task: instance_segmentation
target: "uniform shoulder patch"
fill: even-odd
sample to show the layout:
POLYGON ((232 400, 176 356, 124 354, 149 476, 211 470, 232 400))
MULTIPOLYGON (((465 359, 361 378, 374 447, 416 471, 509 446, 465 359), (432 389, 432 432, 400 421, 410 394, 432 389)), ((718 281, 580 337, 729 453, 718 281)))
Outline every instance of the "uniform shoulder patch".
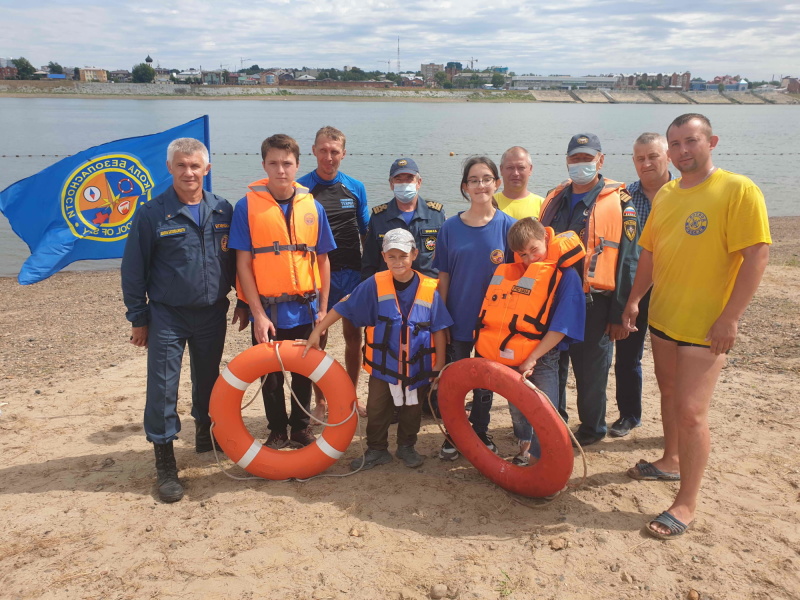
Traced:
POLYGON ((632 196, 630 194, 627 190, 623 188, 624 189, 620 189, 620 198, 622 202, 627 202, 632 200, 632 196))
POLYGON ((383 203, 385 204, 378 205, 372 208, 372 214, 376 215, 387 210, 388 206, 388 203, 383 203))
POLYGON ((428 201, 426 201, 427 206, 431 209, 437 211, 441 211, 443 208, 443 204, 438 202, 428 201))

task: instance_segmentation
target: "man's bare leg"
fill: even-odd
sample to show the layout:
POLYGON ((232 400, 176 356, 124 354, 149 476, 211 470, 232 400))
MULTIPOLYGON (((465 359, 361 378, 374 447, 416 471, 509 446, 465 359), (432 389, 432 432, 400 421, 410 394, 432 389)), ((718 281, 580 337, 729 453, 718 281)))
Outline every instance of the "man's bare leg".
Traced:
MULTIPOLYGON (((345 343, 345 365, 348 375, 353 383, 354 387, 357 387, 362 364, 362 332, 361 328, 355 327, 347 318, 342 319, 343 336, 345 343)), ((357 407, 360 416, 366 417, 366 409, 359 400, 357 407)))
POLYGON ((655 373, 661 397, 661 408, 662 426, 664 434, 664 449, 662 457, 652 463, 656 468, 668 473, 677 473, 679 469, 678 436, 676 414, 674 407, 675 383, 677 364, 677 343, 650 334, 655 373))
MULTIPOLYGON (((681 479, 678 494, 668 510, 676 519, 688 525, 694 520, 698 496, 704 472, 710 452, 710 437, 708 425, 708 409, 719 374, 725 362, 725 355, 714 355, 709 349, 700 347, 678 347, 675 374, 675 387, 673 409, 675 413, 678 436, 678 449, 681 479)), ((667 535, 670 531, 659 523, 652 522, 649 526, 654 530, 667 535)))

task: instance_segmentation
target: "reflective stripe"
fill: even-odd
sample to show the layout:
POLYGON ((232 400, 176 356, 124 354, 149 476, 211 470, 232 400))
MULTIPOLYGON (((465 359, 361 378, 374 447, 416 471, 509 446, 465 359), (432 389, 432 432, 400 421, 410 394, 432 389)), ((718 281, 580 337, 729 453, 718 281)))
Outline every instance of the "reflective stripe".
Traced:
POLYGON ((396 295, 392 294, 386 294, 378 297, 378 302, 389 301, 394 301, 396 295))
POLYGON ((535 279, 528 277, 521 277, 517 283, 517 287, 528 289, 532 289, 535 283, 535 279))
POLYGON ((254 440, 248 450, 236 464, 242 468, 246 469, 262 448, 262 444, 258 440, 254 440))
POLYGON ((603 245, 610 248, 614 248, 618 249, 621 245, 619 243, 606 240, 604 240, 603 245))
POLYGON ((340 458, 344 453, 344 452, 338 450, 332 446, 326 441, 324 437, 320 436, 316 441, 318 448, 326 455, 331 458, 335 460, 340 458))
POLYGON ((492 279, 490 281, 490 285, 500 285, 503 281, 503 276, 501 275, 493 275, 492 279))
POLYGON ((255 192, 268 192, 268 188, 266 186, 260 185, 258 186, 251 186, 250 189, 255 192))
POLYGON ((245 391, 249 386, 251 382, 246 382, 240 379, 231 372, 227 366, 223 371, 221 375, 224 380, 233 387, 242 391, 245 391))
POLYGON ((316 383, 324 376, 334 361, 330 355, 326 355, 323 359, 315 369, 308 377, 311 380, 316 383))
POLYGON ((413 303, 415 304, 422 307, 431 308, 433 303, 422 300, 417 300, 413 303))

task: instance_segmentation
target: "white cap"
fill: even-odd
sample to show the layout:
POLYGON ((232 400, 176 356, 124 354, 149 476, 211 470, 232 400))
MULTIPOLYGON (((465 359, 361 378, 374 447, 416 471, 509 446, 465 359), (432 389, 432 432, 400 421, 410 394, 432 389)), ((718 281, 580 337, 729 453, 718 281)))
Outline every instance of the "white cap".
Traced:
POLYGON ((407 253, 416 247, 415 241, 413 236, 408 230, 401 228, 396 228, 384 234, 382 246, 383 252, 386 252, 391 249, 397 249, 407 253))

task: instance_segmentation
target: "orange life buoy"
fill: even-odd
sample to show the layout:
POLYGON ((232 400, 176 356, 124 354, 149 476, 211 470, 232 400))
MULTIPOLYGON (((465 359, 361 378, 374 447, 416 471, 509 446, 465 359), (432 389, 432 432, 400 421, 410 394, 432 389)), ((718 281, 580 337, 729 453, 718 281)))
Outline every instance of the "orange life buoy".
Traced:
POLYGON ((568 432, 563 421, 545 395, 526 386, 521 380, 521 374, 507 366, 482 358, 467 358, 451 364, 443 371, 439 382, 438 403, 444 425, 460 453, 487 478, 506 490, 529 497, 545 497, 556 493, 564 488, 573 470, 574 457, 568 432), (475 433, 464 410, 464 399, 468 392, 475 388, 483 388, 496 392, 520 409, 534 429, 541 445, 541 457, 539 461, 527 467, 516 466, 498 456, 488 449, 475 433))
POLYGON ((310 477, 322 472, 342 456, 353 438, 357 424, 354 408, 356 401, 356 391, 344 368, 323 351, 311 348, 306 357, 301 358, 305 347, 288 343, 273 342, 253 346, 235 357, 220 375, 212 391, 209 412, 213 425, 213 435, 228 457, 251 474, 273 480, 310 477), (265 447, 249 433, 243 422, 241 411, 241 401, 245 391, 252 382, 264 375, 282 370, 275 347, 277 347, 285 370, 306 376, 320 387, 328 402, 328 418, 331 423, 343 423, 338 426, 325 428, 314 444, 294 451, 280 451, 265 447))

